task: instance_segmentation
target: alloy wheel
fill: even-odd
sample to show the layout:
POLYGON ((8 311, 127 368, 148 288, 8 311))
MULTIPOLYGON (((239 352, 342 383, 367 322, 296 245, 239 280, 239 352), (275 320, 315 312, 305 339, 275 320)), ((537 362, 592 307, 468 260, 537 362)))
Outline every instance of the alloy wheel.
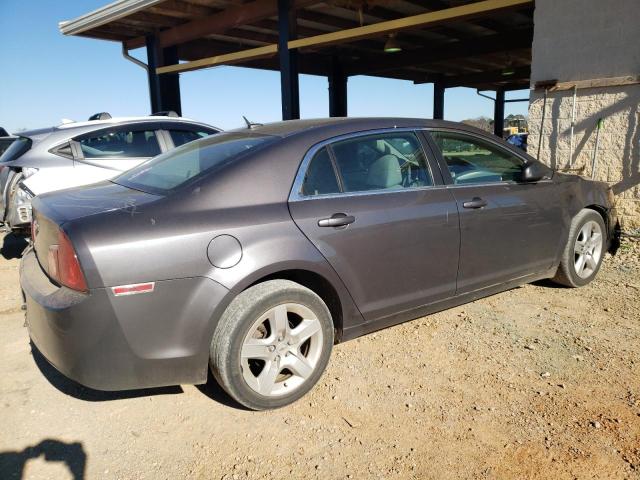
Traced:
POLYGON ((592 275, 597 269, 602 253, 602 249, 603 239, 601 227, 597 222, 592 220, 585 223, 580 230, 576 239, 574 247, 574 265, 576 274, 581 278, 585 279, 592 275))
POLYGON ((314 313, 306 306, 295 303, 285 303, 272 308, 257 319, 248 331, 241 348, 240 357, 243 378, 250 388, 261 395, 271 397, 286 395, 298 389, 314 372, 321 357, 323 340, 322 325, 314 313))

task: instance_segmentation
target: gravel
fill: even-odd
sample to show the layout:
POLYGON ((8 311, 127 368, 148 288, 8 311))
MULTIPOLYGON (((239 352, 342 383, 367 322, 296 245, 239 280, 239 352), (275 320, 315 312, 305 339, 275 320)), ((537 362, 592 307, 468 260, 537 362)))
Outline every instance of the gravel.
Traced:
POLYGON ((608 257, 595 283, 580 289, 558 288, 547 282, 529 285, 376 333, 335 347, 327 372, 309 395, 290 407, 258 414, 238 408, 215 385, 174 387, 133 392, 95 392, 68 381, 31 352, 20 306, 16 259, 0 259, 0 320, 3 332, 0 341, 0 479, 23 478, 72 478, 72 473, 85 472, 86 478, 195 479, 299 478, 312 479, 379 478, 422 479, 493 478, 640 478, 640 245, 626 240, 616 258, 608 257))

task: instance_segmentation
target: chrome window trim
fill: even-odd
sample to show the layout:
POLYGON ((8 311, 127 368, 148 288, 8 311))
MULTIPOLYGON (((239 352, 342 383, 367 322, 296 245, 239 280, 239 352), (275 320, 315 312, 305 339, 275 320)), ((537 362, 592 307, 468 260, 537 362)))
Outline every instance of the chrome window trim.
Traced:
POLYGON ((324 140, 312 146, 305 155, 298 169, 288 200, 290 202, 332 198, 349 197, 398 193, 405 192, 413 192, 443 187, 443 185, 433 185, 418 187, 391 189, 379 189, 354 192, 341 192, 306 196, 301 193, 305 175, 311 161, 321 149, 331 144, 346 140, 367 136, 400 132, 404 133, 408 132, 414 134, 422 150, 425 157, 425 165, 431 178, 432 182, 435 182, 434 176, 429 163, 429 158, 417 133, 418 132, 426 129, 423 127, 389 127, 391 128, 378 129, 354 132, 333 137, 324 140))

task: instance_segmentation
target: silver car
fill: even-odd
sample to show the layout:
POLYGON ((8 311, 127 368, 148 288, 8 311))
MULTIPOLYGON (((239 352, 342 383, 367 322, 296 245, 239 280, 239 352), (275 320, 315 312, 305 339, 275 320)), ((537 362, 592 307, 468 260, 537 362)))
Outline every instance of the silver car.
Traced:
POLYGON ((146 117, 132 117, 114 118, 103 112, 92 117, 97 119, 84 122, 64 123, 57 127, 21 132, 0 158, 0 222, 13 231, 28 233, 31 220, 31 199, 36 195, 67 188, 86 185, 109 179, 155 156, 188 142, 220 132, 216 127, 171 115, 154 115, 146 117))

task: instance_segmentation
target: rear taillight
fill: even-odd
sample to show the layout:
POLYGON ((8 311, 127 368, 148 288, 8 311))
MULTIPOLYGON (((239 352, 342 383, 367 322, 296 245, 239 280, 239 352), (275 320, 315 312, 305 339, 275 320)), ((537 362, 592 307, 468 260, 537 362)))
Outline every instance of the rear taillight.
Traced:
POLYGON ((87 285, 78 260, 73 247, 70 241, 63 231, 59 229, 58 234, 58 244, 49 246, 47 262, 48 262, 48 271, 49 275, 62 285, 75 290, 82 291, 87 291, 87 285))

